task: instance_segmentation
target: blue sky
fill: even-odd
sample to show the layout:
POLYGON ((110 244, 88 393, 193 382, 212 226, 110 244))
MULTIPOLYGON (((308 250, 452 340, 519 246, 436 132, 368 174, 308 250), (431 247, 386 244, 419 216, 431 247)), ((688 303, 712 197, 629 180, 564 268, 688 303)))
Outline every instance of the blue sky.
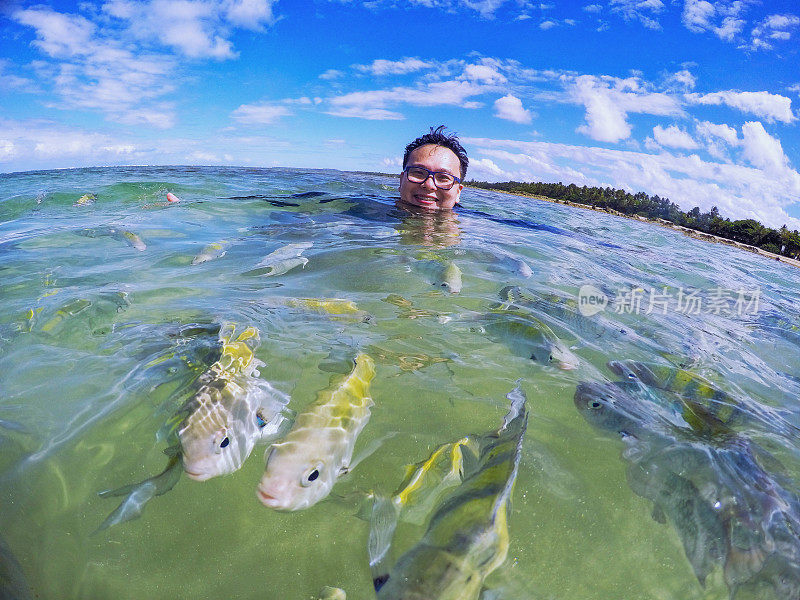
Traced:
POLYGON ((0 172, 101 165, 192 164, 305 167, 400 172, 403 146, 432 125, 444 124, 459 134, 472 159, 468 177, 491 181, 546 181, 607 186, 669 197, 684 209, 718 207, 723 215, 800 228, 800 55, 800 8, 795 1, 717 0, 587 0, 583 2, 508 0, 222 0, 111 0, 104 2, 2 2, 0 10, 0 172))

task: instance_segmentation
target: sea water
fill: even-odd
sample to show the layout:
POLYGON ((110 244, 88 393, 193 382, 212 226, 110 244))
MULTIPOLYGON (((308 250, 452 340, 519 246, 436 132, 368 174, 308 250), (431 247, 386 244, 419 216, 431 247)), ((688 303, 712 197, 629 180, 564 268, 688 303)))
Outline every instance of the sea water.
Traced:
MULTIPOLYGON (((726 598, 729 593, 719 572, 700 586, 674 529, 651 518, 652 504, 632 492, 626 481, 621 441, 589 427, 572 401, 578 382, 616 380, 606 362, 627 359, 686 366, 752 406, 798 421, 800 382, 800 270, 732 247, 701 242, 653 225, 532 199, 466 188, 459 209, 450 218, 396 209, 398 178, 331 171, 238 168, 124 167, 22 173, 0 175, 0 534, 18 561, 34 596, 41 599, 208 598, 310 599, 325 585, 341 587, 354 599, 372 598, 364 504, 371 492, 390 494, 403 478, 405 465, 423 460, 440 444, 498 428, 507 407, 505 396, 519 379, 528 397, 531 414, 512 502, 509 558, 485 583, 503 599, 554 598, 726 598), (98 527, 120 500, 99 497, 98 491, 137 482, 162 471, 167 459, 159 430, 179 405, 177 390, 208 362, 222 321, 259 328, 260 376, 291 397, 290 408, 301 411, 364 351, 376 359, 372 417, 357 442, 364 459, 336 484, 329 498, 306 511, 278 513, 261 506, 254 493, 265 463, 259 446, 237 473, 198 484, 185 477, 168 493, 149 502, 142 517, 98 532, 98 527), (547 321, 577 359, 574 370, 539 364, 483 331, 481 316, 502 304, 507 286, 565 307, 547 321), (255 267, 264 256, 289 244, 308 243, 306 264, 272 277, 255 267), (370 318, 346 318, 289 305, 294 298, 349 299, 370 318), (430 260, 457 264, 463 274, 463 289, 453 295, 417 267, 430 260), (194 266, 191 260, 212 242, 225 242, 226 254, 194 266), (122 231, 139 236, 139 250, 122 231), (167 191, 181 200, 166 202, 167 191)), ((786 481, 800 482, 800 444, 795 437, 761 427, 748 435, 782 464, 786 481)), ((424 533, 424 523, 401 523, 395 540, 399 553, 424 533)))

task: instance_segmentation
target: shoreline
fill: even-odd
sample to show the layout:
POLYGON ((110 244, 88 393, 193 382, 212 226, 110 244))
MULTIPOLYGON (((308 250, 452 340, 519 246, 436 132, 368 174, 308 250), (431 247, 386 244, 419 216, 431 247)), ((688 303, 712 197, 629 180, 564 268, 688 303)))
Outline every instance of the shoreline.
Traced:
POLYGON ((785 256, 765 251, 760 248, 678 225, 663 219, 652 219, 639 215, 630 215, 608 208, 597 208, 590 205, 563 200, 558 200, 544 196, 519 192, 514 192, 493 189, 492 191, 523 197, 599 212, 642 222, 679 232, 688 237, 712 243, 720 243, 762 256, 768 259, 775 260, 800 268, 800 260, 793 259, 785 256))

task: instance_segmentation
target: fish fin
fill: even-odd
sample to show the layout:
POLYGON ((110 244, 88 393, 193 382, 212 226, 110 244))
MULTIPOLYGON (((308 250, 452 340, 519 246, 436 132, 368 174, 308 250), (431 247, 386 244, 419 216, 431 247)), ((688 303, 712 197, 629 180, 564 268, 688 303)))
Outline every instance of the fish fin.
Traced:
POLYGON ((127 496, 120 504, 103 522, 93 533, 97 533, 112 526, 140 517, 146 504, 153 498, 169 491, 176 485, 182 472, 180 453, 171 457, 166 468, 159 474, 136 484, 129 485, 113 490, 107 490, 99 492, 100 497, 127 496))
POLYGON ((379 591, 388 580, 389 578, 389 574, 383 574, 379 576, 374 578, 373 579, 373 585, 376 592, 379 591))
POLYGON ((661 524, 666 524, 666 516, 664 512, 662 507, 658 504, 654 504, 652 514, 652 518, 657 522, 661 524))
MULTIPOLYGON (((381 586, 388 577, 388 558, 389 550, 399 518, 399 507, 392 499, 384 496, 376 496, 373 502, 367 546, 370 569, 372 574, 374 583, 381 580, 381 586)), ((380 587, 376 583, 376 591, 380 587)))
POLYGON ((512 391, 507 394, 506 398, 511 401, 511 404, 508 412, 504 418, 501 430, 506 429, 511 421, 518 417, 525 409, 527 398, 525 393, 521 386, 522 379, 520 378, 515 381, 516 386, 512 391))
POLYGON ((345 467, 347 473, 350 471, 380 448, 384 443, 399 433, 398 431, 393 431, 377 439, 373 440, 364 448, 359 452, 356 458, 352 459, 349 465, 345 467))

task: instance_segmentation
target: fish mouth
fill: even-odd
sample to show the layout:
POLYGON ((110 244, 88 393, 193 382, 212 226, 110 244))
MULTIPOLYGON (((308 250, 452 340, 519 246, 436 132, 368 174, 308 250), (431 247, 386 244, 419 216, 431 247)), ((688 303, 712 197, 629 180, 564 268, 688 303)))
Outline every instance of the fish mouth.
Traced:
POLYGON ((257 496, 261 503, 268 507, 272 508, 276 508, 280 507, 280 503, 279 499, 273 496, 259 488, 257 491, 257 496))
POLYGON ((186 475, 191 479, 197 481, 204 481, 210 478, 210 475, 205 473, 192 471, 184 468, 186 475))

